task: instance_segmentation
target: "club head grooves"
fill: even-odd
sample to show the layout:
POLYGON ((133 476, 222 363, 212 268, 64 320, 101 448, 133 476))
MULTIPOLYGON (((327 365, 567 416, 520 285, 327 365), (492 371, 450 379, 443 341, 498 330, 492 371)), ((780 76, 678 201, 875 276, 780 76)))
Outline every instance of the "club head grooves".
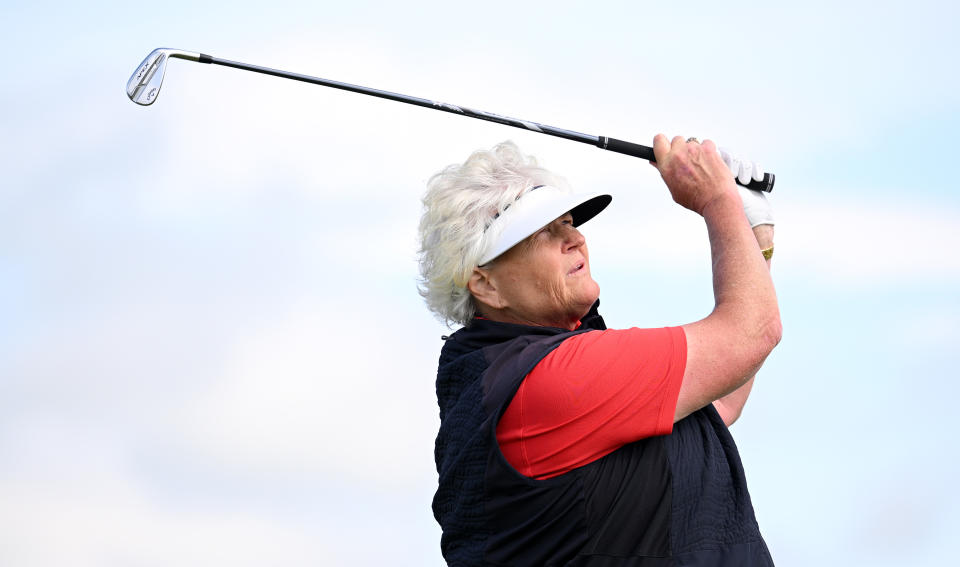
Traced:
POLYGON ((157 99, 164 78, 166 63, 169 58, 180 58, 195 61, 200 61, 200 54, 175 49, 163 48, 157 48, 150 53, 136 69, 128 81, 126 90, 129 98, 137 104, 144 106, 152 104, 157 99))

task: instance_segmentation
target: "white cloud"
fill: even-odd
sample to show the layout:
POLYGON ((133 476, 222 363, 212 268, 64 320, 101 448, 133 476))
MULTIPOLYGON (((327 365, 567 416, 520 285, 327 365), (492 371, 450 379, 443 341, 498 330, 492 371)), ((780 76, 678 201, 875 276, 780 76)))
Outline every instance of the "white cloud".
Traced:
MULTIPOLYGON (((960 256, 948 252, 960 246, 960 211, 949 205, 939 206, 929 202, 877 197, 872 199, 835 198, 821 204, 815 204, 795 195, 775 196, 772 200, 777 221, 774 266, 778 279, 846 287, 877 287, 934 282, 938 285, 960 278, 960 256)), ((703 220, 673 204, 667 196, 635 195, 630 188, 617 188, 612 209, 585 227, 594 263, 601 270, 609 263, 647 268, 652 266, 669 271, 709 269, 709 246, 703 220)), ((651 190, 666 192, 662 185, 651 190)))
POLYGON ((833 199, 820 205, 797 203, 776 213, 781 222, 777 229, 779 267, 796 277, 832 285, 882 287, 910 283, 934 282, 939 285, 960 279, 960 256, 948 252, 960 245, 960 211, 948 205, 940 207, 927 203, 878 198, 869 200, 833 199))
POLYGON ((299 305, 258 327, 234 344, 216 383, 192 401, 179 424, 183 438, 216 459, 254 469, 327 471, 390 486, 404 485, 431 474, 432 439, 438 425, 432 376, 440 343, 436 329, 426 318, 410 320, 386 298, 371 298, 367 304, 350 297, 348 305, 332 297, 328 303, 313 301, 299 305), (437 351, 424 347, 433 343, 437 351))
POLYGON ((4 462, 9 464, 0 475, 0 530, 3 534, 0 556, 5 564, 26 567, 46 565, 260 565, 277 562, 293 565, 314 565, 329 557, 336 557, 338 549, 323 546, 324 539, 299 526, 258 514, 240 505, 228 510, 200 502, 189 504, 164 502, 146 489, 131 473, 130 453, 118 440, 124 433, 80 426, 78 422, 36 415, 6 424, 4 441, 0 448, 4 462))

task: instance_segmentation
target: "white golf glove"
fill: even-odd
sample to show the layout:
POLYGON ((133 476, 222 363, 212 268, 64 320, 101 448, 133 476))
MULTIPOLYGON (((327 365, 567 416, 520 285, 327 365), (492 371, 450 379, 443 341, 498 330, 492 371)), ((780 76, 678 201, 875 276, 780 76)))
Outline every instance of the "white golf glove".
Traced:
MULTIPOLYGON (((775 225, 771 206, 763 192, 747 189, 739 184, 738 189, 744 206, 744 210, 750 224, 751 228, 764 224, 775 225)), ((740 183, 747 184, 752 180, 757 181, 763 181, 764 173, 760 165, 733 155, 724 148, 718 148, 719 154, 734 176, 740 183)))

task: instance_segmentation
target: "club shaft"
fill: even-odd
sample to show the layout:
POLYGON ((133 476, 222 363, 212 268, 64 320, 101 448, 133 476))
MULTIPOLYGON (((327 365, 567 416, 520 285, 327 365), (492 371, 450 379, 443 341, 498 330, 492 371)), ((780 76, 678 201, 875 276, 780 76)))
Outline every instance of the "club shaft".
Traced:
MULTIPOLYGON (((592 145, 599 148, 640 158, 655 162, 655 155, 651 147, 602 136, 591 135, 469 108, 412 96, 321 78, 239 62, 218 58, 203 54, 199 54, 198 62, 224 66, 338 89, 414 105, 468 117, 497 123, 592 145)), ((766 191, 772 191, 775 179, 774 174, 766 173, 762 181, 754 181, 744 186, 750 189, 766 191)))
POLYGON ((516 119, 469 108, 407 95, 326 79, 223 59, 210 57, 208 62, 202 55, 200 61, 310 83, 401 102, 461 115, 534 131, 594 145, 598 144, 598 137, 528 121, 516 119))

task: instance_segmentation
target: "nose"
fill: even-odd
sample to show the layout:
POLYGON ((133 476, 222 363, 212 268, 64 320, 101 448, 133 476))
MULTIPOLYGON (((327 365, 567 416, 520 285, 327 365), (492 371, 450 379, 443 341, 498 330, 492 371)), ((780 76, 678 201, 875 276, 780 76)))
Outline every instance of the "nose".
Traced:
POLYGON ((563 250, 565 253, 574 251, 585 245, 585 238, 580 231, 571 224, 562 224, 563 246, 563 250))

